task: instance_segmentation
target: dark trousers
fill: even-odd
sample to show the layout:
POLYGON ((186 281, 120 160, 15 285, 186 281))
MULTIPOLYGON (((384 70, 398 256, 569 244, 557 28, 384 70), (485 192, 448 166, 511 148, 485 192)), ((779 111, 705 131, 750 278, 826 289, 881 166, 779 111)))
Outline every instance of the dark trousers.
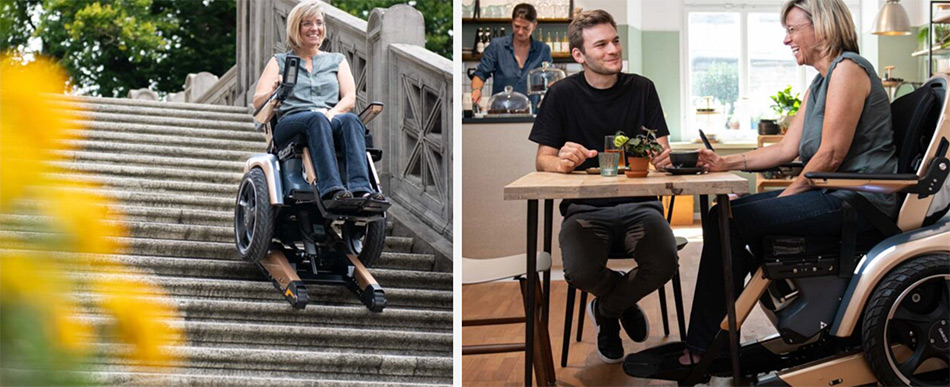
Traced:
POLYGON ((350 113, 340 114, 329 120, 321 112, 299 112, 280 118, 274 133, 274 140, 278 146, 283 146, 298 134, 304 134, 307 140, 317 178, 317 189, 321 195, 345 188, 353 192, 369 192, 373 191, 369 183, 368 174, 368 165, 365 146, 365 128, 357 115, 350 113), (342 155, 341 159, 346 186, 342 180, 336 154, 338 150, 342 155))
POLYGON ((598 297, 599 310, 607 317, 618 317, 642 298, 665 284, 675 273, 678 265, 675 239, 668 223, 662 214, 662 206, 659 201, 620 204, 612 207, 596 207, 572 203, 567 209, 559 236, 563 260, 565 279, 577 288, 591 293, 598 297), (636 260, 638 267, 626 274, 611 270, 606 265, 609 252, 617 252, 636 260))
MULTIPOLYGON (((805 236, 840 237, 843 220, 842 213, 842 199, 823 190, 813 190, 794 195, 778 198, 781 191, 776 190, 743 197, 730 202, 733 218, 729 220, 735 297, 740 295, 746 276, 756 269, 761 262, 762 241, 765 236, 805 236)), ((686 341, 691 350, 701 353, 710 345, 720 329, 720 324, 726 314, 719 218, 719 209, 717 204, 711 208, 704 224, 704 242, 689 322, 688 332, 686 341)), ((865 245, 871 240, 883 238, 864 217, 857 214, 858 245, 865 245)))

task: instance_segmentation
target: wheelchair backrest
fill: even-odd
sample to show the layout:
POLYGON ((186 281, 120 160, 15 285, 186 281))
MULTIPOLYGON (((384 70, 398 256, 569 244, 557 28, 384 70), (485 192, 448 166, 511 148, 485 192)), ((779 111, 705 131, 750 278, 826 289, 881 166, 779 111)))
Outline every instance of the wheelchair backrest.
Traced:
MULTIPOLYGON (((932 78, 914 92, 901 97, 894 101, 891 106, 894 139, 898 160, 898 173, 916 173, 918 177, 924 176, 932 160, 937 157, 946 157, 947 147, 950 143, 950 107, 947 96, 950 77, 942 74, 932 78)), ((936 195, 898 194, 901 208, 896 225, 905 231, 932 224, 946 213, 950 205, 950 188, 946 187, 948 179, 936 195)))

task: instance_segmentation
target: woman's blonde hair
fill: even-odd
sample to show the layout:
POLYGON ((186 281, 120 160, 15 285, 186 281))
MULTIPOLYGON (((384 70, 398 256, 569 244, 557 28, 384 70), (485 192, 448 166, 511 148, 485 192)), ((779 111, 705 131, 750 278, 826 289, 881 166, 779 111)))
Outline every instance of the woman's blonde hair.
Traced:
POLYGON ((781 22, 783 27, 787 27, 786 19, 790 11, 794 8, 798 8, 805 12, 813 26, 821 55, 827 57, 834 58, 847 51, 859 53, 857 36, 850 12, 846 5, 840 0, 789 0, 783 6, 781 12, 781 22))
MULTIPOLYGON (((291 50, 295 51, 301 48, 301 43, 302 37, 300 33, 300 25, 302 21, 318 18, 324 19, 324 13, 320 4, 315 1, 302 1, 291 10, 287 18, 286 33, 286 42, 291 50)), ((324 28, 324 35, 322 39, 326 38, 326 28, 324 28)), ((324 42, 321 40, 320 45, 324 42)))

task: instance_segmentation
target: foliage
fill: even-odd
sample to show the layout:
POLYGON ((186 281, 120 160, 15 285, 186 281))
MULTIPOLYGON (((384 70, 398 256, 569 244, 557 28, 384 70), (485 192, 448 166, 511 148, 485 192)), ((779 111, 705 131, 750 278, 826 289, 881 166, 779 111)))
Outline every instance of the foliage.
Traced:
POLYGON ((720 61, 717 61, 710 64, 706 71, 700 74, 694 87, 694 95, 705 96, 711 96, 724 106, 728 106, 726 113, 731 115, 738 98, 738 69, 736 63, 732 63, 720 61))
POLYGON ((622 131, 615 132, 614 145, 620 148, 622 147, 627 157, 648 157, 652 155, 663 151, 662 146, 658 143, 655 135, 657 130, 641 127, 641 133, 632 138, 629 137, 622 131))
POLYGON ((73 86, 90 95, 122 96, 132 89, 148 87, 162 94, 181 90, 187 74, 205 71, 221 76, 234 64, 236 9, 236 0, 177 1, 173 0, 0 0, 0 13, 5 17, 0 35, 0 48, 23 50, 28 38, 35 37, 43 43, 40 53, 57 59, 67 70, 73 86), (34 29, 30 18, 37 13, 39 22, 34 29))
POLYGON ((0 185, 0 218, 15 223, 21 232, 0 234, 0 345, 4 352, 0 359, 0 385, 91 385, 82 372, 85 365, 95 361, 97 339, 112 338, 130 349, 121 353, 128 358, 127 363, 139 367, 164 366, 177 361, 175 354, 166 350, 167 346, 181 341, 180 323, 168 320, 178 314, 172 306, 155 301, 164 293, 158 287, 138 280, 142 275, 121 264, 95 257, 120 252, 127 230, 114 211, 116 206, 99 185, 68 180, 59 165, 64 161, 84 129, 80 123, 83 112, 63 109, 64 96, 51 97, 66 90, 66 73, 52 61, 41 56, 25 65, 23 59, 3 54, 0 58, 0 185), (96 275, 81 278, 70 274, 64 267, 91 267, 96 275), (88 302, 76 300, 79 289, 89 292, 88 302), (89 315, 105 317, 90 321, 89 315))
MULTIPOLYGON (((936 48, 945 48, 950 46, 950 30, 942 24, 934 24, 934 34, 933 41, 935 44, 936 48)), ((930 32, 929 27, 925 25, 920 28, 917 38, 918 42, 918 49, 926 49, 930 47, 929 32, 930 32)))
POLYGON ((424 18, 426 39, 426 48, 451 60, 453 56, 453 7, 452 2, 440 0, 329 0, 332 5, 360 18, 367 19, 371 10, 375 8, 387 8, 396 4, 408 4, 421 12, 424 18))
POLYGON ((793 97, 792 92, 792 86, 790 85, 783 90, 778 91, 776 95, 770 97, 774 103, 771 107, 780 117, 793 116, 797 113, 801 103, 798 92, 793 97))

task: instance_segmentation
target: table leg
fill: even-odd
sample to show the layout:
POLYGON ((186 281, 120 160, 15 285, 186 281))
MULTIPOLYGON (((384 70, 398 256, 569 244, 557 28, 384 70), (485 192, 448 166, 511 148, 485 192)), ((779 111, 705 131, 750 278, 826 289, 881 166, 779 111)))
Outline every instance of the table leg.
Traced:
POLYGON ((536 282, 537 278, 536 271, 538 220, 538 200, 528 200, 527 217, 526 254, 526 286, 527 296, 525 302, 526 331, 525 334, 525 386, 532 386, 532 372, 534 356, 534 327, 536 319, 535 312, 536 282))
MULTIPOLYGON (((553 210, 553 199, 546 199, 544 202, 543 250, 551 255, 552 251, 553 210)), ((543 276, 544 284, 543 290, 544 300, 542 316, 542 323, 547 326, 549 320, 550 298, 550 289, 551 275, 550 270, 544 272, 543 276)))
POLYGON ((728 195, 717 195, 717 201, 719 205, 720 212, 719 217, 719 224, 722 246, 723 276, 725 284, 725 291, 726 303, 729 331, 729 339, 730 353, 734 378, 734 384, 739 385, 742 379, 740 368, 738 351, 739 345, 739 340, 736 321, 734 280, 729 231, 730 231, 729 222, 731 214, 730 202, 728 195))
POLYGON ((699 195, 700 200, 701 222, 701 226, 705 226, 705 222, 706 216, 709 210, 708 200, 708 196, 706 195, 699 195))

